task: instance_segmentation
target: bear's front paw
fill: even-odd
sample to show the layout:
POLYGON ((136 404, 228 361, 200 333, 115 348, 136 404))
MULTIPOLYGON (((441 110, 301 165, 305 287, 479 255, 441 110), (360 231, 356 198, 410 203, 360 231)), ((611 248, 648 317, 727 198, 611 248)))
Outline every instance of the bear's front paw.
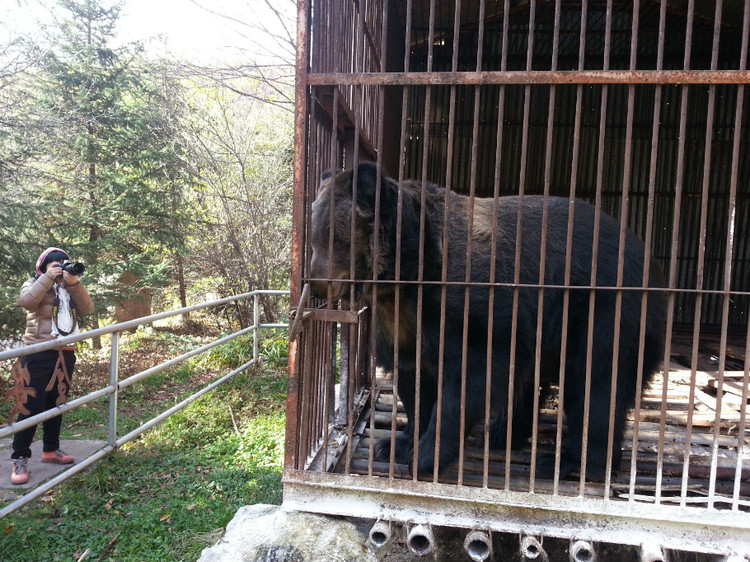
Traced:
MULTIPOLYGON (((537 459, 536 472, 536 477, 544 479, 553 479, 555 470, 555 455, 551 454, 540 454, 537 459)), ((563 479, 568 475, 561 471, 560 478, 563 479)))
MULTIPOLYGON (((504 425, 502 428, 490 429, 490 448, 504 454, 507 449, 507 433, 506 428, 504 425)), ((520 432, 518 433, 513 433, 511 441, 511 450, 516 451, 521 450, 529 445, 529 436, 520 432)), ((480 445, 483 446, 483 441, 480 445)))
MULTIPOLYGON (((427 454, 423 454, 420 448, 420 452, 418 460, 418 475, 423 477, 432 475, 434 470, 434 453, 427 454)), ((413 466, 410 462, 410 468, 413 475, 413 466)))
MULTIPOLYGON (((411 438, 401 435, 397 435, 395 442, 395 464, 410 464, 413 454, 413 447, 411 438)), ((379 462, 390 463, 391 441, 391 437, 376 440, 374 447, 374 459, 379 462)))
MULTIPOLYGON (((418 472, 419 476, 432 476, 435 470, 435 458, 434 441, 422 439, 420 442, 418 464, 418 472)), ((443 445, 440 450, 439 465, 437 469, 438 473, 443 473, 447 468, 451 464, 455 461, 458 455, 458 451, 452 447, 443 445)))
MULTIPOLYGON (((580 471, 580 459, 575 457, 570 457, 563 453, 560 463, 560 480, 569 480, 577 478, 580 471)), ((540 454, 538 458, 536 473, 537 477, 550 480, 554 478, 555 464, 555 456, 552 454, 540 454)), ((586 481, 593 482, 604 482, 606 471, 603 465, 589 461, 586 471, 586 481)))

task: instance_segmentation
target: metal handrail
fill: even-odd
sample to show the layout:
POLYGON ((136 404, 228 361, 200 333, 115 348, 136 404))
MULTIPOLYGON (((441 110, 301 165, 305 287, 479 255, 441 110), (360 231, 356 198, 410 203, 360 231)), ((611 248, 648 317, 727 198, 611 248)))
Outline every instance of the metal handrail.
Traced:
POLYGON ((132 440, 243 371, 261 359, 259 353, 258 330, 270 328, 288 328, 288 323, 260 323, 258 300, 259 295, 289 295, 289 290, 259 290, 182 308, 124 322, 47 342, 22 347, 0 352, 0 361, 8 360, 38 352, 56 348, 107 334, 112 334, 110 357, 110 385, 24 420, 0 428, 0 438, 7 437, 17 432, 106 396, 110 399, 107 445, 103 447, 50 480, 42 484, 0 509, 0 519, 41 496, 54 487, 103 458, 124 444, 132 440), (166 318, 249 298, 254 299, 254 322, 252 326, 238 331, 136 374, 119 382, 119 340, 122 332, 166 318), (121 438, 117 439, 116 426, 119 391, 133 384, 165 370, 189 358, 250 332, 254 335, 252 359, 241 366, 228 373, 157 416, 149 420, 121 438))
MULTIPOLYGON (((13 349, 0 352, 0 361, 51 349, 57 349, 80 341, 113 333, 127 331, 142 325, 152 323, 159 320, 235 301, 243 300, 253 297, 257 305, 257 296, 262 294, 277 295, 289 295, 289 290, 257 290, 238 295, 182 308, 132 320, 93 330, 82 332, 78 334, 64 337, 54 340, 13 349)), ((285 323, 275 327, 288 327, 285 323)))

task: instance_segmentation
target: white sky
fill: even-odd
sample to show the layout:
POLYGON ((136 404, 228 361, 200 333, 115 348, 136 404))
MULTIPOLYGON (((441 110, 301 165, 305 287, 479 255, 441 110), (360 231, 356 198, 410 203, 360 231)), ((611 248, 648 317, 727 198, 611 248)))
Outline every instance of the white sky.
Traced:
MULTIPOLYGON (((148 49, 157 52, 162 51, 164 43, 170 52, 196 62, 210 62, 218 60, 236 59, 244 49, 244 59, 248 58, 248 52, 262 54, 253 39, 259 35, 250 27, 261 17, 269 27, 278 27, 276 18, 266 12, 263 0, 124 0, 118 24, 118 37, 121 42, 143 41, 148 49)), ((0 0, 0 44, 5 44, 11 38, 21 33, 32 32, 38 28, 37 20, 48 21, 50 8, 57 5, 56 0, 0 0)), ((288 0, 275 1, 274 5, 288 9, 291 4, 288 0)), ((102 0, 103 4, 108 5, 109 0, 102 0)))
MULTIPOLYGON (((213 14, 190 0, 126 0, 119 21, 120 34, 123 40, 145 40, 159 36, 165 37, 168 50, 193 59, 199 59, 219 57, 244 45, 245 39, 238 34, 238 29, 242 29, 242 25, 213 14)), ((227 13, 239 20, 250 12, 243 0, 224 1, 210 0, 199 0, 200 4, 218 13, 227 13)))

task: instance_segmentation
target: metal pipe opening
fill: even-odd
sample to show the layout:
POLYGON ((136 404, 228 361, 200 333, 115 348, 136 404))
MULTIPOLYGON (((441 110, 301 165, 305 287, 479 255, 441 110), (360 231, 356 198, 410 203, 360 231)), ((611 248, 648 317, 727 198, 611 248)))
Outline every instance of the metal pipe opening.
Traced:
POLYGON ((412 527, 409 532, 407 538, 407 546, 412 552, 418 556, 426 556, 432 551, 434 543, 434 539, 431 528, 429 526, 420 524, 412 527))
POLYGON ((493 551, 491 538, 487 532, 475 530, 467 534, 464 543, 464 547, 470 558, 476 562, 483 562, 491 557, 493 551))
POLYGON ((642 545, 641 550, 641 556, 640 558, 641 562, 667 562, 667 559, 663 552, 661 546, 651 543, 647 543, 642 545))
POLYGON ((543 559, 544 550, 540 542, 534 536, 523 536, 521 540, 520 549, 522 557, 526 560, 535 560, 539 558, 543 559))
POLYGON ((596 555, 593 547, 590 542, 578 540, 579 541, 571 541, 570 552, 570 560, 573 562, 596 562, 596 555))
POLYGON ((369 538, 370 542, 375 549, 376 550, 380 550, 386 547, 391 542, 392 538, 391 523, 388 521, 378 520, 372 527, 369 533, 369 538))

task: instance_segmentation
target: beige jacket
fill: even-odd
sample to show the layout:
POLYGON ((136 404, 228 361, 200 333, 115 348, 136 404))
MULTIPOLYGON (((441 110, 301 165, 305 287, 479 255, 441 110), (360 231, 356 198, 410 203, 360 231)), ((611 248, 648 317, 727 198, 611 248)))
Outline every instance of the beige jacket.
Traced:
MULTIPOLYGON (((39 278, 28 279, 23 285, 18 300, 18 305, 22 307, 27 311, 26 320, 26 331, 23 338, 24 345, 29 345, 53 340, 52 331, 52 325, 53 305, 55 297, 54 285, 55 281, 42 274, 39 278)), ((94 310, 94 305, 84 286, 80 282, 74 286, 65 287, 75 303, 79 315, 85 315, 90 313, 94 310)))

